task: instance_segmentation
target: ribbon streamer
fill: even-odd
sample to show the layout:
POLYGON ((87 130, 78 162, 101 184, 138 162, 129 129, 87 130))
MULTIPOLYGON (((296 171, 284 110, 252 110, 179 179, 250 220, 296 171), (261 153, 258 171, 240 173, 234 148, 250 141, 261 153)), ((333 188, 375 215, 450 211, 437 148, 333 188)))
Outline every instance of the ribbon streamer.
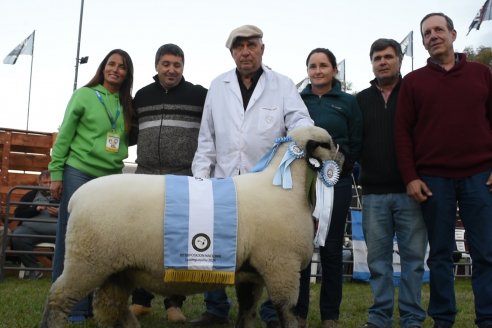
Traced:
POLYGON ((263 156, 260 160, 251 170, 251 172, 260 172, 264 170, 269 164, 276 153, 280 145, 285 142, 289 142, 293 140, 291 136, 286 136, 284 137, 280 137, 275 139, 275 142, 271 150, 263 156))
POLYGON ((333 208, 334 190, 333 186, 328 186, 319 175, 316 181, 316 203, 315 208, 312 215, 317 219, 318 223, 318 228, 313 242, 314 242, 315 247, 324 246, 331 222, 332 210, 333 208))
POLYGON ((292 189, 292 185, 293 187, 290 165, 294 160, 304 157, 304 151, 298 146, 294 142, 290 142, 288 149, 284 155, 279 166, 276 171, 273 180, 273 185, 278 186, 282 186, 283 189, 292 189))

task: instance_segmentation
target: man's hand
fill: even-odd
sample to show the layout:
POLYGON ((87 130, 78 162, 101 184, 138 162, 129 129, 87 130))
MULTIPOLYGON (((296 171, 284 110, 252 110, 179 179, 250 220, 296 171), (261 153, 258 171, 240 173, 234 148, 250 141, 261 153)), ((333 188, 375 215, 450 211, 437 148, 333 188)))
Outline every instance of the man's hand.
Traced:
POLYGON ((62 190, 62 181, 52 181, 50 185, 50 190, 51 194, 54 199, 59 200, 61 196, 62 190))
POLYGON ((417 180, 413 180, 407 184, 407 194, 412 198, 419 203, 423 202, 423 201, 427 200, 428 197, 432 196, 432 192, 431 191, 424 182, 420 179, 415 179, 417 180))
POLYGON ((58 213, 59 211, 58 207, 54 207, 50 206, 51 207, 47 207, 47 210, 49 214, 53 217, 58 217, 58 213))
POLYGON ((486 184, 489 188, 489 191, 492 192, 492 172, 489 176, 489 177, 486 182, 486 184))

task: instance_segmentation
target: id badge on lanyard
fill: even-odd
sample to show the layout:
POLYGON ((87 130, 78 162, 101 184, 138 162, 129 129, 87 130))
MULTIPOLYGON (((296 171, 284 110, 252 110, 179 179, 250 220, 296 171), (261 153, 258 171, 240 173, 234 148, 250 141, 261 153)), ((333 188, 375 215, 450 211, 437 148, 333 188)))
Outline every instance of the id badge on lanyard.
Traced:
POLYGON ((119 148, 120 141, 120 137, 117 133, 113 132, 109 132, 107 133, 106 146, 106 151, 115 153, 118 152, 119 148))
POLYGON ((117 108, 115 118, 108 109, 104 102, 100 93, 96 90, 96 94, 99 100, 105 109, 111 124, 111 131, 107 132, 106 145, 106 151, 113 153, 118 152, 120 143, 120 135, 116 131, 116 123, 118 118, 120 114, 120 106, 119 102, 117 108))

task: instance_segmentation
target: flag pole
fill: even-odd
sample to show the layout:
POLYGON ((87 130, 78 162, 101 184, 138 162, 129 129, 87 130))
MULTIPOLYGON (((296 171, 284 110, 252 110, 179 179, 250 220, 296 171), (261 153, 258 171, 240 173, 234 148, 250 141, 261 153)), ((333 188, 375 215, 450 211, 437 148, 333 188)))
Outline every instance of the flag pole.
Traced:
POLYGON ((414 50, 413 43, 413 31, 412 29, 411 36, 411 40, 410 40, 412 48, 411 65, 412 72, 414 69, 414 53, 413 48, 414 50))
POLYGON ((73 90, 75 91, 77 89, 78 69, 79 64, 80 60, 79 58, 80 50, 81 33, 82 29, 83 12, 84 4, 84 0, 81 0, 80 18, 79 23, 79 31, 78 36, 77 51, 76 58, 75 71, 75 75, 74 86, 73 90))
POLYGON ((35 37, 35 31, 34 29, 32 36, 33 34, 32 47, 31 64, 30 73, 29 88, 28 101, 27 112, 26 127, 26 131, 29 131, 29 122, 30 104, 31 92, 32 78, 33 64, 35 37))
POLYGON ((345 74, 343 74, 344 86, 343 90, 345 93, 347 88, 346 75, 346 67, 345 58, 344 60, 344 69, 343 73, 345 74))

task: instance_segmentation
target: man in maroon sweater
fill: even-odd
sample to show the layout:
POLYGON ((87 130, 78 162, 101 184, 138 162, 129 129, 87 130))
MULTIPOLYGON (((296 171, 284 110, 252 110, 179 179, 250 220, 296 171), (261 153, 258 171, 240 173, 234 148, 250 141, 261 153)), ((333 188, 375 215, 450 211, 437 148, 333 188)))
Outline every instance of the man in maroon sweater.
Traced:
POLYGON ((457 35, 451 19, 442 13, 433 13, 424 17, 420 24, 423 44, 430 56, 426 66, 410 73, 404 78, 399 95, 395 126, 395 139, 399 167, 409 195, 420 203, 428 232, 430 247, 428 263, 430 270, 430 298, 428 313, 434 320, 434 327, 452 327, 456 314, 453 269, 454 234, 457 205, 467 233, 473 267, 472 283, 475 299, 476 324, 481 328, 492 328, 492 75, 490 69, 484 65, 466 61, 465 54, 453 52, 453 44, 457 35))

